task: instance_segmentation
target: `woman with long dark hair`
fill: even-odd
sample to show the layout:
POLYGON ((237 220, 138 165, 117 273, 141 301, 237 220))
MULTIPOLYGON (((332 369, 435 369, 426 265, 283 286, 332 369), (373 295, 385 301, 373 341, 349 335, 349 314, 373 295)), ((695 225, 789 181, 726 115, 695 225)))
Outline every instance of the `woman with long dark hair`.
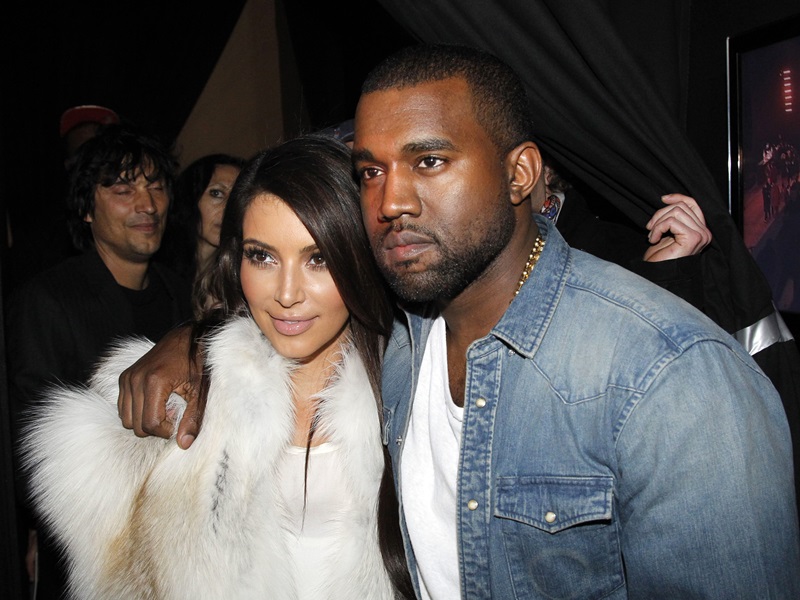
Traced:
MULTIPOLYGON (((263 152, 247 163, 237 181, 223 219, 219 257, 213 281, 220 304, 196 328, 206 361, 200 395, 209 399, 200 437, 184 452, 171 440, 137 438, 120 427, 116 407, 118 374, 152 345, 144 341, 126 341, 100 366, 87 389, 53 389, 29 429, 25 450, 34 485, 35 503, 64 546, 70 565, 70 587, 77 598, 390 598, 411 593, 400 544, 397 507, 386 454, 380 439, 380 362, 392 320, 392 307, 371 254, 360 216, 357 186, 352 178, 348 148, 331 138, 307 135, 263 152)), ((183 401, 173 395, 170 405, 178 423, 183 401)))
POLYGON ((192 304, 195 315, 200 315, 210 301, 204 283, 208 280, 202 276, 213 264, 220 241, 221 224, 226 204, 236 180, 245 162, 244 158, 222 153, 216 153, 203 156, 193 161, 181 171, 175 183, 173 203, 170 208, 165 235, 156 259, 166 264, 193 284, 192 304))

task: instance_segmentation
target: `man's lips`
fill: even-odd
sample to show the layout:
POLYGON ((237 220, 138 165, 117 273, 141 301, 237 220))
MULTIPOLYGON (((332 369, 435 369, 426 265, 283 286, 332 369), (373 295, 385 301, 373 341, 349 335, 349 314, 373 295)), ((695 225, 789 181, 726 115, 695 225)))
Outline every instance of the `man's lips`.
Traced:
POLYGON ((305 319, 295 318, 291 319, 287 318, 281 318, 270 315, 275 330, 282 335, 291 336, 299 335, 307 331, 313 324, 315 318, 305 319))
POLYGON ((159 221, 147 221, 145 222, 141 222, 130 225, 131 228, 144 232, 149 232, 149 233, 157 231, 159 228, 159 221))
POLYGON ((428 249, 434 242, 432 238, 426 235, 416 232, 408 230, 402 230, 400 231, 390 231, 384 236, 383 247, 385 254, 391 259, 396 262, 405 261, 410 260, 428 249))

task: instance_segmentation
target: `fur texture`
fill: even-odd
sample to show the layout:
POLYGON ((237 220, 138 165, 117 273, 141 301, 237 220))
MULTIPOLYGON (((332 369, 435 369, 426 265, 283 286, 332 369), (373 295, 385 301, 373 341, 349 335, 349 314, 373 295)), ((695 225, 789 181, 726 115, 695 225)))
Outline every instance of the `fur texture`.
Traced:
MULTIPOLYGON (((33 416, 23 447, 25 465, 30 474, 35 505, 64 546, 70 565, 70 589, 75 599, 145 599, 296 598, 281 532, 283 516, 274 477, 282 452, 290 442, 294 419, 291 395, 291 363, 276 353, 250 318, 236 318, 213 336, 207 358, 213 376, 201 434, 187 451, 179 449, 174 439, 138 438, 120 426, 116 405, 119 374, 153 345, 145 340, 125 340, 102 362, 87 388, 53 388, 33 416)), ((338 558, 335 572, 326 574, 329 598, 392 598, 392 592, 378 549, 376 527, 377 493, 383 466, 376 405, 363 365, 355 352, 348 352, 331 386, 323 394, 321 420, 324 433, 342 448, 345 466, 344 478, 357 500, 360 527, 343 525, 334 554, 338 558)), ((170 401, 180 412, 184 401, 175 395, 170 401)))

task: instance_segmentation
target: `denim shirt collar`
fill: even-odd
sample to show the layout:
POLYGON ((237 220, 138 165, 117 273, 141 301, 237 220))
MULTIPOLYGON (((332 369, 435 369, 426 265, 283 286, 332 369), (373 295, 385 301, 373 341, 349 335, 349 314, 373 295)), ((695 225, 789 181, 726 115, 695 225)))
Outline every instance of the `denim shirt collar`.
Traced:
MULTIPOLYGON (((552 221, 539 215, 532 215, 546 243, 541 255, 528 280, 522 287, 490 334, 501 340, 519 354, 528 358, 532 357, 544 336, 558 304, 559 298, 564 288, 569 271, 570 249, 552 221)), ((411 332, 411 337, 419 343, 420 349, 424 347, 434 319, 439 315, 433 305, 426 305, 412 310, 404 309, 411 332)))
POLYGON ((546 243, 541 255, 527 282, 523 286, 491 333, 521 355, 530 358, 535 352, 545 335, 557 306, 569 272, 570 250, 552 221, 538 215, 533 216, 546 243))

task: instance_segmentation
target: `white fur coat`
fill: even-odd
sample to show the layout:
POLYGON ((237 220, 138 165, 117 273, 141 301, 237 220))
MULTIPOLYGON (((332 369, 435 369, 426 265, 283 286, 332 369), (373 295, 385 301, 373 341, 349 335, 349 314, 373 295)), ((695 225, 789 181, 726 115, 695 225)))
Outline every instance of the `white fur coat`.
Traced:
MULTIPOLYGON (((174 439, 139 438, 122 428, 117 413, 118 375, 153 345, 145 340, 126 340, 99 367, 87 388, 58 388, 51 390, 29 429, 23 451, 31 478, 35 505, 63 543, 70 563, 70 588, 75 599, 205 599, 296 598, 281 532, 282 512, 274 479, 281 454, 290 442, 294 420, 290 389, 291 363, 276 353, 250 318, 236 318, 215 334, 206 358, 213 373, 201 434, 187 451, 179 449, 174 439)), ((383 464, 376 406, 364 366, 354 351, 347 354, 333 384, 323 394, 320 419, 328 437, 341 447, 345 471, 342 476, 355 495, 361 526, 343 525, 336 550, 337 569, 326 575, 328 599, 380 599, 393 597, 377 544, 376 505, 383 464)), ((182 407, 183 401, 174 395, 171 401, 182 407)))

